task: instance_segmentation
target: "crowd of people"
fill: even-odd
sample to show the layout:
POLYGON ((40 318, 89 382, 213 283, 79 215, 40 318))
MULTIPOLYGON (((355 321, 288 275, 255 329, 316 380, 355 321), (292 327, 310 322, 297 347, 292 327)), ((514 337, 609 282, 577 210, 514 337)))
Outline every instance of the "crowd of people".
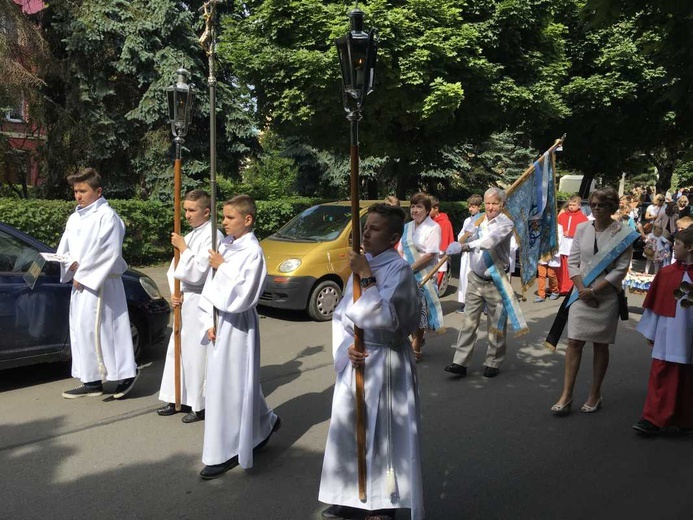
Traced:
MULTIPOLYGON (((419 191, 410 197, 410 222, 395 196, 369 208, 360 252, 349 251, 349 266, 362 292, 354 302, 351 278, 333 316, 334 394, 318 499, 328 505, 322 517, 392 520, 400 509, 408 509, 413 520, 424 518, 420 447, 420 417, 416 363, 422 358, 426 331, 444 331, 444 320, 438 288, 447 256, 461 254, 459 297, 460 324, 452 362, 443 369, 458 379, 467 375, 484 313, 487 318, 487 349, 482 376, 496 378, 505 359, 508 323, 517 334, 527 330, 510 279, 514 258, 514 222, 505 214, 506 192, 494 187, 468 199, 469 214, 457 238, 437 199, 419 191), (355 388, 362 368, 367 367, 362 398, 367 411, 362 439, 353 432, 360 406, 355 388), (365 454, 365 482, 357 476, 356 452, 359 442, 365 454)), ((676 192, 675 213, 660 209, 668 198, 655 196, 644 222, 634 211, 631 198, 620 198, 612 188, 597 189, 588 197, 591 219, 582 212, 580 197, 572 197, 558 218, 556 254, 539 262, 537 303, 566 294, 549 335, 554 346, 567 324, 568 347, 566 351, 563 390, 550 411, 559 418, 571 412, 575 382, 586 342, 594 345, 593 379, 582 413, 596 413, 602 406, 601 389, 609 363, 609 345, 615 342, 619 316, 623 319, 623 280, 630 267, 634 241, 647 232, 649 220, 672 245, 674 264, 661 262, 638 329, 654 347, 647 401, 635 429, 650 436, 671 427, 693 432, 693 312, 682 288, 691 287, 693 272, 693 228, 685 229, 686 191, 676 192)), ((181 310, 180 406, 176 406, 174 340, 168 348, 159 398, 164 404, 155 411, 162 417, 184 412, 183 423, 205 421, 201 479, 215 479, 235 467, 252 468, 254 455, 283 424, 266 402, 260 385, 260 330, 257 306, 267 271, 263 252, 253 230, 256 218, 255 202, 248 195, 238 195, 223 203, 223 236, 219 233, 213 249, 210 220, 213 216, 209 194, 195 189, 184 196, 184 211, 191 230, 185 237, 173 232, 169 241, 181 255, 168 271, 169 282, 181 281, 181 292, 171 302, 181 310)), ((139 374, 135 364, 121 275, 127 267, 122 257, 123 223, 102 195, 101 176, 89 168, 70 178, 78 206, 67 224, 60 246, 63 282, 71 282, 70 331, 73 352, 72 373, 83 384, 62 394, 66 398, 103 395, 103 381, 119 381, 114 398, 123 398, 131 391, 139 374)))

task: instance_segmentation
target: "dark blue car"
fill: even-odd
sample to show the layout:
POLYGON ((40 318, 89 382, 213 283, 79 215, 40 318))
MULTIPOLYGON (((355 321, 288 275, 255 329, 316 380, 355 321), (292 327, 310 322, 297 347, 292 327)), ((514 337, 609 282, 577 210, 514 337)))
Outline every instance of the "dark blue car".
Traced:
MULTIPOLYGON (((72 284, 59 283, 59 265, 54 262, 46 262, 32 289, 24 278, 39 253, 56 251, 32 237, 4 223, 0 223, 0 369, 4 369, 38 363, 69 360, 70 356, 68 311, 72 284)), ((128 270, 123 275, 133 341, 136 356, 149 346, 166 340, 170 311, 169 304, 161 295, 155 282, 144 274, 134 270, 128 270)))

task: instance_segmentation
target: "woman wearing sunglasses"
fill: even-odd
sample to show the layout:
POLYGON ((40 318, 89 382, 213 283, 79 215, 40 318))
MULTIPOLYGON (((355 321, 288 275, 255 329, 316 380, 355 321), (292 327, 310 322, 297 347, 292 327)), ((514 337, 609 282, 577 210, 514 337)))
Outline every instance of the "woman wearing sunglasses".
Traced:
POLYGON ((594 344, 593 378, 589 394, 581 408, 581 412, 590 413, 598 411, 602 403, 601 387, 609 364, 609 345, 615 342, 619 316, 619 301, 622 297, 622 282, 628 270, 632 255, 632 244, 638 237, 638 233, 629 228, 627 224, 612 219, 612 215, 619 209, 619 197, 612 187, 594 190, 588 199, 594 220, 580 224, 577 228, 568 261, 569 273, 574 285, 572 292, 567 296, 564 305, 568 306, 568 346, 566 350, 563 393, 551 409, 553 414, 562 416, 570 412, 573 400, 573 391, 582 356, 583 348, 588 341, 594 344))

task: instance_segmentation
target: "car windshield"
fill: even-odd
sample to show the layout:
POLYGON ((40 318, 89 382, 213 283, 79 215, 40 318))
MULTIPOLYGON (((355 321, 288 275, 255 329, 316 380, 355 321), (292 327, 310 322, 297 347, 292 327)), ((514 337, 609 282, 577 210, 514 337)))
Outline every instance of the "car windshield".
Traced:
POLYGON ((9 272, 22 273, 27 271, 32 263, 38 256, 38 252, 33 248, 24 243, 18 239, 0 230, 0 271, 5 272, 9 272))
POLYGON ((351 215, 351 208, 347 206, 319 205, 307 209, 290 221, 272 236, 275 238, 300 241, 330 241, 336 239, 342 232, 350 221, 351 215))

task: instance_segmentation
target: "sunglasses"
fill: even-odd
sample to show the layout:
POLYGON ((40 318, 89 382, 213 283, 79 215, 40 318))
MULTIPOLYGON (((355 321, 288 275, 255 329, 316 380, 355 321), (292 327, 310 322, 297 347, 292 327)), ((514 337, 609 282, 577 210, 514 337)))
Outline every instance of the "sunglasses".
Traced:
POLYGON ((590 207, 593 208, 607 208, 608 206, 608 204, 604 203, 590 203, 590 207))

